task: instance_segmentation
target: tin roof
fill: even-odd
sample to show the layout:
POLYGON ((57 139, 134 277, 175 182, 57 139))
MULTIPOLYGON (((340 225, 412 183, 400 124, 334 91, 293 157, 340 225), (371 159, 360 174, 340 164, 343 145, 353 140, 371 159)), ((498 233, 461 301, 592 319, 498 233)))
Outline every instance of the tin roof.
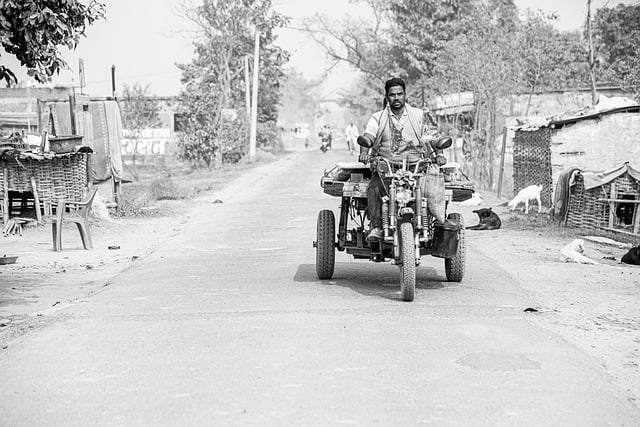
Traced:
POLYGON ((633 100, 625 97, 608 97, 600 95, 598 103, 593 106, 588 106, 578 110, 575 110, 553 115, 543 118, 535 118, 527 119, 523 122, 514 128, 514 130, 527 131, 534 131, 545 127, 560 128, 567 124, 574 123, 583 120, 598 118, 605 115, 619 113, 635 113, 640 112, 640 105, 633 100))

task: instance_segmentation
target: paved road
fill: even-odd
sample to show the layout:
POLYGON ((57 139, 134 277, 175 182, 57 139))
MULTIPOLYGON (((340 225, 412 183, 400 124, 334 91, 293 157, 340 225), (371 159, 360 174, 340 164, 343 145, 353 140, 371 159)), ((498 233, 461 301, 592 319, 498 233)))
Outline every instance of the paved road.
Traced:
POLYGON ((640 413, 610 381, 596 361, 552 333, 530 323, 522 309, 535 304, 513 279, 471 246, 468 250, 467 278, 461 284, 445 282, 443 261, 426 256, 418 272, 419 285, 414 303, 400 302, 396 266, 351 260, 340 252, 333 281, 318 281, 314 268, 315 221, 319 209, 337 208, 339 199, 324 195, 318 184, 323 168, 350 156, 339 149, 326 154, 315 150, 295 152, 275 166, 260 166, 209 200, 222 199, 222 204, 208 203, 185 223, 183 232, 117 278, 101 292, 58 313, 57 321, 20 338, 0 354, 0 425, 368 425, 554 425, 640 425, 640 413))

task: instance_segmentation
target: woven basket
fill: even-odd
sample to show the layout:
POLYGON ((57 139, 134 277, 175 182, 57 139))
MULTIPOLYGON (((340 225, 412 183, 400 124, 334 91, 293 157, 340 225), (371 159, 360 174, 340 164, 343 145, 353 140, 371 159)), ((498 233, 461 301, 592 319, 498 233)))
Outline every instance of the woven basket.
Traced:
POLYGON ((56 201, 61 198, 71 201, 81 201, 88 183, 87 170, 89 155, 85 153, 73 154, 38 160, 29 158, 0 161, 0 197, 5 193, 5 169, 6 171, 7 190, 12 191, 28 192, 32 191, 31 177, 35 178, 36 187, 40 201, 44 203, 56 201))

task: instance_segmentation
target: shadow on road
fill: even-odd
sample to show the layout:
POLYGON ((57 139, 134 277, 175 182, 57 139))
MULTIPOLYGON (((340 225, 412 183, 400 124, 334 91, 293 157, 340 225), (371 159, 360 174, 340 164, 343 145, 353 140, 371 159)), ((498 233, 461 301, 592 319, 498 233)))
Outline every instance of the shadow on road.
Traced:
MULTIPOLYGON (((399 268, 388 263, 355 262, 351 263, 336 263, 333 278, 326 280, 318 279, 314 264, 300 264, 293 279, 295 282, 312 283, 321 286, 337 286, 346 287, 363 295, 380 297, 393 300, 400 300, 399 268)), ((416 269, 416 289, 432 290, 441 289, 458 285, 458 283, 451 283, 437 273, 433 267, 423 265, 416 269)))

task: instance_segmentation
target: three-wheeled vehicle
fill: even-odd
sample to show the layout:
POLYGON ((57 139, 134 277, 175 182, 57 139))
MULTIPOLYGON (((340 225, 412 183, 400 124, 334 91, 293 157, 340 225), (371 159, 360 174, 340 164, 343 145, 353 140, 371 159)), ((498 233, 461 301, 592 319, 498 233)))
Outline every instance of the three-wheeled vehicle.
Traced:
MULTIPOLYGON (((337 235, 333 210, 320 210, 317 221, 317 239, 313 244, 316 249, 316 272, 319 279, 332 279, 335 266, 335 251, 345 251, 356 259, 367 259, 374 262, 389 262, 399 266, 401 295, 403 300, 412 301, 415 295, 416 269, 423 255, 430 255, 444 259, 446 277, 449 281, 460 282, 464 278, 466 250, 464 219, 460 213, 449 213, 444 223, 436 221, 427 208, 427 201, 421 191, 419 181, 424 175, 425 159, 410 167, 405 164, 395 171, 387 161, 381 158, 374 158, 369 165, 352 162, 342 162, 325 172, 321 180, 321 186, 326 194, 341 198, 337 235), (391 176, 388 195, 384 197, 382 206, 383 238, 378 241, 368 242, 366 238, 368 232, 367 219, 367 188, 372 176, 372 165, 381 173, 391 176)), ((450 201, 462 201, 471 197, 474 191, 471 182, 460 182, 445 175, 445 213, 450 201)))

